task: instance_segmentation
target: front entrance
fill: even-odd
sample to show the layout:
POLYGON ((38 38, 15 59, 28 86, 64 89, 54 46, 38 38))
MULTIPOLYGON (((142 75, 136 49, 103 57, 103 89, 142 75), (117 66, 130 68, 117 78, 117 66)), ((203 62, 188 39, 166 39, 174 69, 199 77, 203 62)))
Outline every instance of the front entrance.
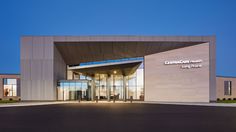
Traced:
POLYGON ((98 100, 109 100, 107 101, 113 100, 116 96, 116 100, 124 100, 125 98, 124 94, 125 88, 123 84, 123 76, 121 75, 114 75, 100 74, 96 74, 95 77, 95 91, 96 91, 95 95, 98 100))
POLYGON ((143 100, 144 98, 143 77, 143 69, 138 69, 137 71, 130 75, 125 76, 121 74, 100 74, 96 73, 95 75, 89 76, 78 77, 78 79, 70 80, 60 80, 58 83, 57 90, 58 100, 79 100, 80 97, 82 101, 93 101, 97 99, 100 100, 106 101, 110 101, 114 99, 119 100, 124 100, 122 101, 128 100, 132 97, 135 100, 143 100))

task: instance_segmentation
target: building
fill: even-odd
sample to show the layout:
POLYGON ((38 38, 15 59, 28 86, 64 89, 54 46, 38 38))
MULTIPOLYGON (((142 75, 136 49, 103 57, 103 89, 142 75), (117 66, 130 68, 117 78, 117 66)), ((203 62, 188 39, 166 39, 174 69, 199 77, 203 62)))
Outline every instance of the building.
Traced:
POLYGON ((0 74, 0 100, 20 100, 20 75, 18 74, 0 74))
POLYGON ((217 84, 216 82, 217 96, 217 100, 236 100, 236 86, 235 88, 236 81, 236 77, 219 76, 218 76, 216 78, 217 82, 216 80, 217 84))
POLYGON ((108 100, 117 99, 125 101, 131 99, 137 100, 152 101, 183 102, 205 102, 216 101, 215 46, 215 36, 170 36, 166 37, 160 36, 24 36, 21 39, 21 100, 74 100, 81 98, 84 100, 108 100))

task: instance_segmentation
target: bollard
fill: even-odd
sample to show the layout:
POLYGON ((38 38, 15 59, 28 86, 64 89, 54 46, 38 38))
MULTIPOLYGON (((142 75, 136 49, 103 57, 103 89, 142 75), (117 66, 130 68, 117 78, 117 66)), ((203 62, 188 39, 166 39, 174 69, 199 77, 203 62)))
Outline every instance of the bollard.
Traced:
POLYGON ((79 104, 81 101, 81 97, 79 95, 78 100, 79 104))
POLYGON ((113 103, 115 103, 116 97, 114 94, 113 99, 113 103))
POLYGON ((96 103, 98 103, 98 96, 96 96, 96 103))
POLYGON ((131 104, 133 100, 133 96, 130 96, 130 102, 131 104))

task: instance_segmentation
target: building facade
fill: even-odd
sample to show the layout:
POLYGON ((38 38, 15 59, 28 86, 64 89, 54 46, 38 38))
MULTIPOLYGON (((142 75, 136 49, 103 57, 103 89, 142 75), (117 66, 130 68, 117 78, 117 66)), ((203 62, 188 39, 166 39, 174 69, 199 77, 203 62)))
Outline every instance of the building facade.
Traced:
POLYGON ((94 100, 96 99, 109 101, 113 99, 125 100, 133 99, 147 101, 180 102, 205 102, 216 101, 216 93, 215 54, 215 37, 209 36, 170 36, 166 37, 160 36, 25 36, 21 38, 21 96, 22 100, 75 100, 79 98, 87 100, 94 100))
POLYGON ((0 100, 18 100, 22 99, 20 97, 20 75, 18 74, 0 74, 0 100))

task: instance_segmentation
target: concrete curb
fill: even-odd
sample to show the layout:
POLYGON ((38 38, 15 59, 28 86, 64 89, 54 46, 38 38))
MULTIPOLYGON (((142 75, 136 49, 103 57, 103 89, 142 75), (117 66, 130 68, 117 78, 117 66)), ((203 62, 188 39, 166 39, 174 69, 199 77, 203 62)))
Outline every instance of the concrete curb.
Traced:
POLYGON ((176 102, 152 102, 148 101, 150 102, 135 102, 137 103, 152 104, 160 104, 175 105, 182 105, 197 106, 206 106, 221 107, 236 107, 236 103, 202 103, 196 102, 192 103, 188 102, 180 102, 182 103, 176 102))
MULTIPOLYGON (((158 104, 175 105, 181 105, 198 106, 205 106, 222 107, 236 107, 236 103, 193 103, 185 102, 187 103, 167 102, 153 102, 147 101, 149 102, 137 101, 133 101, 133 104, 158 104)), ((14 107, 31 106, 49 105, 61 104, 78 103, 78 101, 60 101, 55 102, 24 102, 16 103, 0 104, 0 108, 3 107, 14 107)), ((98 103, 90 101, 82 101, 79 103, 84 104, 113 104, 113 101, 109 102, 105 101, 99 101, 98 103)), ((121 104, 125 103, 130 104, 130 101, 125 102, 121 101, 116 101, 115 104, 121 104)))

